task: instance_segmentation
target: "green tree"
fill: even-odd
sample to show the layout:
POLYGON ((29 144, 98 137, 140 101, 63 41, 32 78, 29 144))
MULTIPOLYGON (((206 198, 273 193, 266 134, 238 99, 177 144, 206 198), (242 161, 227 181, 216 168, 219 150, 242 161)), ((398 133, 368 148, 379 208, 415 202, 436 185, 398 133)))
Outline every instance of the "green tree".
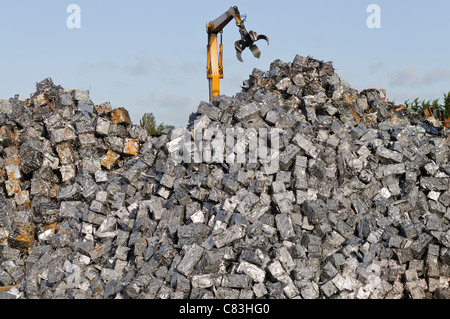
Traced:
POLYGON ((450 90, 446 95, 444 92, 444 103, 443 107, 445 111, 445 115, 448 117, 450 117, 450 90))
POLYGON ((432 101, 431 103, 431 100, 425 101, 426 100, 422 100, 420 108, 420 110, 424 110, 428 109, 431 105, 432 101))
POLYGON ((431 106, 434 108, 432 109, 440 109, 441 107, 439 104, 439 99, 435 99, 431 102, 431 106))
POLYGON ((140 126, 141 126, 146 129, 149 134, 153 136, 157 136, 161 134, 165 127, 164 123, 159 123, 161 124, 157 125, 156 120, 153 114, 154 113, 145 113, 141 119, 140 122, 140 126))
POLYGON ((410 112, 414 111, 412 109, 412 104, 408 98, 405 102, 404 100, 404 104, 409 112, 410 112))
POLYGON ((411 109, 415 112, 420 111, 420 105, 419 98, 416 98, 416 100, 415 98, 411 104, 411 109))

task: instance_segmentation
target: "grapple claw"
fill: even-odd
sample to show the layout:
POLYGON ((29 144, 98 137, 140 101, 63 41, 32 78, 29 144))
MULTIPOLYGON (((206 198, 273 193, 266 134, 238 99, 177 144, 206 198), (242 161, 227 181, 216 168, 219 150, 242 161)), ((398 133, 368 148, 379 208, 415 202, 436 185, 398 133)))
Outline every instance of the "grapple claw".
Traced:
POLYGON ((258 41, 258 40, 262 39, 266 40, 269 45, 269 40, 267 36, 263 35, 258 35, 256 32, 252 31, 247 32, 247 31, 243 23, 239 24, 241 39, 235 42, 236 55, 239 61, 243 62, 241 55, 246 48, 250 48, 251 51, 256 58, 260 58, 261 53, 259 49, 254 42, 258 41))

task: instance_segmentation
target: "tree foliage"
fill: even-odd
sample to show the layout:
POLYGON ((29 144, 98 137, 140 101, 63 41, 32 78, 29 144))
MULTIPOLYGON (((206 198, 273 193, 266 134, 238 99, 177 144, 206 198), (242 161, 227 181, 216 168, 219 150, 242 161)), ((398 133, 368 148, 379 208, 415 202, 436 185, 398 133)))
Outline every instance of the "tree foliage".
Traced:
POLYGON ((159 123, 161 124, 157 125, 156 120, 153 114, 154 113, 145 113, 142 117, 140 121, 140 126, 144 127, 150 135, 155 136, 161 135, 161 134, 165 127, 164 123, 159 123))
POLYGON ((421 110, 421 101, 420 103, 419 98, 415 98, 411 103, 409 99, 406 101, 404 103, 408 110, 410 110, 412 112, 417 112, 421 110))
POLYGON ((404 103, 408 110, 412 112, 418 112, 423 111, 430 107, 434 109, 443 109, 447 117, 449 117, 450 115, 450 90, 446 95, 444 92, 444 102, 442 106, 439 102, 439 98, 432 100, 424 100, 420 101, 418 97, 411 102, 408 98, 404 103))
POLYGON ((444 92, 444 102, 443 107, 445 111, 446 116, 449 117, 450 117, 450 90, 446 95, 444 92))

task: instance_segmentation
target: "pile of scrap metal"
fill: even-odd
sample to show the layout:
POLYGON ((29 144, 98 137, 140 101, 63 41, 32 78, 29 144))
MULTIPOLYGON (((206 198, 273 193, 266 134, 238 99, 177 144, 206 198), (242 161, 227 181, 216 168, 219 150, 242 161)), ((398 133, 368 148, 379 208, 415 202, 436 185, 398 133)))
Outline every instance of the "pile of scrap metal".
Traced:
POLYGON ((255 69, 234 97, 218 95, 210 102, 200 102, 197 111, 191 114, 183 135, 176 134, 180 128, 168 127, 158 138, 149 137, 142 128, 132 124, 125 109, 112 109, 108 104, 96 105, 89 100, 87 91, 63 91, 48 79, 40 82, 29 104, 13 101, 3 104, 0 114, 0 277, 0 298, 87 298, 97 299, 174 298, 197 299, 303 298, 308 299, 335 298, 381 299, 398 298, 450 298, 450 151, 444 135, 433 135, 400 114, 390 112, 377 90, 355 91, 335 73, 332 63, 298 55, 292 62, 274 61, 267 72, 255 69), (230 136, 240 143, 224 149, 231 156, 227 160, 195 159, 184 152, 200 148, 206 156, 230 131, 249 135, 230 136), (243 161, 236 160, 255 136, 261 149, 274 150, 268 157, 279 165, 268 165, 267 158, 250 161, 250 152, 244 154, 243 161), (265 137, 255 133, 270 131, 265 137))

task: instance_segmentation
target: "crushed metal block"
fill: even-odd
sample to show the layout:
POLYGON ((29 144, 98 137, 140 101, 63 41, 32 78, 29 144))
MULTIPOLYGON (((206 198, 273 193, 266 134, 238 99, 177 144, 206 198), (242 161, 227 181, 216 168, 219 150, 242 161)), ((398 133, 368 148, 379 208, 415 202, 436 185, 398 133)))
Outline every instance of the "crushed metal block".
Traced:
POLYGON ((101 159, 101 165, 107 169, 110 170, 116 163, 120 157, 120 155, 111 150, 109 150, 101 159))
POLYGON ((126 124, 130 125, 133 123, 132 122, 129 115, 127 110, 124 108, 115 108, 117 109, 113 109, 110 114, 112 123, 115 124, 126 124))
POLYGON ((60 161, 61 165, 73 164, 75 161, 75 150, 72 144, 70 143, 65 142, 57 145, 56 148, 60 161))
POLYGON ((139 152, 139 145, 140 147, 139 139, 125 139, 124 142, 124 146, 123 153, 129 155, 137 155, 139 152))
POLYGON ((19 211, 15 213, 15 218, 11 227, 11 231, 8 237, 8 243, 11 247, 19 249, 25 252, 31 248, 34 243, 35 239, 34 237, 35 233, 35 226, 32 219, 32 212, 28 211, 19 211))
POLYGON ((56 144, 59 143, 66 141, 72 141, 76 139, 77 137, 76 130, 70 125, 68 125, 64 128, 56 129, 52 131, 51 130, 51 134, 52 142, 56 144))

